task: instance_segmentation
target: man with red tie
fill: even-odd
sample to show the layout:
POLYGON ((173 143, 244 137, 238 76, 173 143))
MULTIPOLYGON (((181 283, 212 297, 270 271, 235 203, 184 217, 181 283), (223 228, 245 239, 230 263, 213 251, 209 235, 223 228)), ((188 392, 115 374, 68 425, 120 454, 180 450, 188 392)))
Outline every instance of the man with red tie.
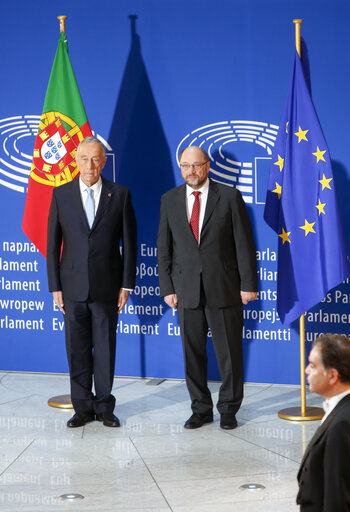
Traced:
POLYGON ((158 236, 158 257, 160 292, 168 306, 177 308, 183 344, 186 381, 191 400, 193 415, 185 422, 185 428, 194 429, 213 421, 213 402, 207 384, 207 360, 206 347, 208 326, 211 330, 216 357, 222 378, 217 408, 221 416, 220 425, 222 429, 232 429, 237 427, 236 415, 243 398, 243 362, 242 349, 243 305, 257 298, 257 276, 256 253, 249 217, 239 190, 214 182, 208 178, 210 167, 208 154, 201 147, 189 146, 180 155, 181 172, 185 184, 168 191, 162 198, 158 236))

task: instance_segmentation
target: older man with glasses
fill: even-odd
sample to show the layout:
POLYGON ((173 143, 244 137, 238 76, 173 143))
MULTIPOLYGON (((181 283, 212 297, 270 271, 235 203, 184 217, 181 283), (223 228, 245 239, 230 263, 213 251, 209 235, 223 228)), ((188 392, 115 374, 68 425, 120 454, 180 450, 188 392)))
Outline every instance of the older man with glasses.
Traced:
POLYGON ((206 347, 208 326, 211 330, 216 357, 222 378, 217 408, 221 416, 220 425, 222 429, 232 429, 237 427, 236 415, 243 398, 243 366, 242 345, 243 305, 257 298, 257 278, 256 251, 249 218, 241 195, 238 189, 216 183, 208 178, 210 167, 208 154, 201 147, 191 146, 180 153, 180 168, 185 184, 170 190, 162 198, 158 238, 158 256, 160 291, 167 305, 178 310, 184 353, 186 381, 191 400, 193 415, 185 422, 185 428, 195 429, 213 421, 213 402, 207 383, 207 358, 206 347))

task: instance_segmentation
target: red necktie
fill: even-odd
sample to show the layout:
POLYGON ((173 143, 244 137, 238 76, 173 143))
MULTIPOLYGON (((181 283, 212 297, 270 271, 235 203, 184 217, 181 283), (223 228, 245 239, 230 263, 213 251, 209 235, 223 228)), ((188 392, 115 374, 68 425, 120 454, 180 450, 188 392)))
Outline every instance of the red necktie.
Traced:
POLYGON ((190 226, 198 244, 199 228, 199 217, 200 207, 199 196, 202 192, 192 192, 195 198, 190 221, 190 226))

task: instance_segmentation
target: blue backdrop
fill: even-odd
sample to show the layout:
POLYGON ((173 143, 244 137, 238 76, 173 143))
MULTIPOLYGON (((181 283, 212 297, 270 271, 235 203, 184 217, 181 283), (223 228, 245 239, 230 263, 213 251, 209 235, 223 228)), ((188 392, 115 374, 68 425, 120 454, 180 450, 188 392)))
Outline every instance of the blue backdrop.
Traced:
MULTIPOLYGON (((91 128, 108 143, 109 162, 103 174, 131 188, 139 226, 139 251, 137 287, 127 307, 119 317, 116 373, 120 375, 183 378, 183 359, 177 319, 159 297, 155 246, 161 193, 182 182, 177 162, 178 151, 192 142, 203 145, 211 154, 212 178, 239 186, 245 199, 252 222, 258 250, 260 299, 245 308, 244 354, 245 358, 245 381, 254 382, 299 383, 299 325, 281 326, 276 313, 276 236, 263 220, 266 184, 272 149, 290 81, 294 54, 294 18, 303 18, 302 34, 308 45, 313 98, 331 154, 348 251, 350 255, 349 199, 350 195, 348 152, 349 89, 350 67, 349 2, 333 0, 286 1, 232 0, 106 0, 99 2, 28 2, 16 1, 2 5, 0 109, 0 203, 1 213, 0 275, 1 370, 67 372, 62 316, 54 307, 47 286, 44 258, 28 242, 21 229, 21 225, 32 150, 59 35, 57 15, 68 14, 66 29, 71 59, 91 128), (237 179, 232 183, 232 167, 237 179)), ((331 331, 349 334, 350 287, 348 282, 335 289, 306 316, 307 348, 318 333, 331 331)), ((219 378, 209 335, 209 378, 219 378)))

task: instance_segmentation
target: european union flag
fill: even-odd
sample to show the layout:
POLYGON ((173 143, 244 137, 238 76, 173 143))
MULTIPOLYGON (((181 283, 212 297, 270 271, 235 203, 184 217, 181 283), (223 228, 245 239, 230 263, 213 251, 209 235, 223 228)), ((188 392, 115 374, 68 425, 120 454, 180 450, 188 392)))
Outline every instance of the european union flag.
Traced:
POLYGON ((345 250, 329 152, 311 97, 305 78, 300 58, 296 51, 292 79, 287 100, 273 152, 264 215, 265 220, 278 235, 278 261, 277 310, 283 324, 289 324, 323 299, 328 291, 346 279, 350 272, 345 250))

